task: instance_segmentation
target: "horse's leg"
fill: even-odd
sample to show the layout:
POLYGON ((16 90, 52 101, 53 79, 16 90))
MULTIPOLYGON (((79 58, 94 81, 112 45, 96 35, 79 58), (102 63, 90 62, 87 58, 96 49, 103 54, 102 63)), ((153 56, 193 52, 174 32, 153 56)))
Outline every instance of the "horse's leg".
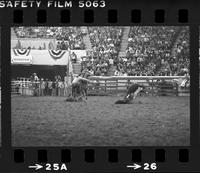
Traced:
POLYGON ((79 101, 82 97, 82 87, 81 86, 77 86, 76 95, 76 100, 79 101))
POLYGON ((83 87, 81 90, 81 97, 84 98, 84 103, 86 101, 85 96, 85 89, 83 87))
POLYGON ((85 95, 87 101, 87 87, 85 90, 85 95))
POLYGON ((85 99, 85 103, 87 103, 87 88, 84 89, 85 99))
POLYGON ((77 89, 78 91, 77 86, 74 86, 72 89, 72 98, 73 96, 74 100, 77 100, 77 89))
POLYGON ((76 88, 76 96, 77 102, 81 97, 81 88, 82 87, 78 86, 76 88))
POLYGON ((75 95, 74 86, 72 86, 72 96, 74 99, 75 95))

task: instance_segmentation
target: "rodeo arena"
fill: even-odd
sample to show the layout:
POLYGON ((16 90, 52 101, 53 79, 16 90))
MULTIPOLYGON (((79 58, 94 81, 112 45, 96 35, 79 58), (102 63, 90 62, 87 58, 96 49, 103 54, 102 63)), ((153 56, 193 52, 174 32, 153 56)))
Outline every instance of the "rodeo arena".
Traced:
POLYGON ((12 78, 11 82, 12 132, 12 142, 14 146, 167 146, 190 145, 190 80, 189 27, 177 26, 115 26, 89 27, 84 26, 80 27, 12 27, 11 32, 11 62, 12 78))

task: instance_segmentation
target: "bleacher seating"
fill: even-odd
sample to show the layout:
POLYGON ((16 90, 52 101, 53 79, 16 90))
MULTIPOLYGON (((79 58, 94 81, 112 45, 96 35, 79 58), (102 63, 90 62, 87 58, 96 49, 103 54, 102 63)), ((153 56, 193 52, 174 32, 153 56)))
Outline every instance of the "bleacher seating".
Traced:
POLYGON ((135 75, 139 76, 154 75, 177 75, 182 67, 188 68, 189 56, 189 41, 188 36, 189 38, 189 32, 188 28, 184 27, 170 27, 172 26, 160 27, 138 26, 136 27, 132 27, 129 36, 128 42, 129 42, 126 53, 125 57, 118 57, 114 64, 118 67, 117 68, 116 74, 121 75, 135 75), (171 60, 176 58, 176 63, 172 64, 174 65, 180 62, 181 56, 187 63, 187 67, 183 66, 178 69, 177 68, 178 72, 172 69, 171 60), (179 43, 178 49, 179 53, 178 54, 177 50, 173 57, 172 51, 176 45, 174 45, 174 40, 176 40, 175 44, 179 43))
POLYGON ((120 47, 122 34, 123 28, 121 27, 88 27, 88 32, 92 46, 92 48, 93 54, 85 59, 84 65, 92 74, 97 75, 106 75, 113 74, 109 72, 109 71, 112 66, 115 59, 117 58, 120 47))
POLYGON ((16 35, 15 40, 19 39, 22 43, 17 42, 16 48, 25 48, 29 46, 33 49, 60 49, 64 50, 71 49, 80 49, 91 48, 92 52, 91 54, 86 56, 82 62, 82 66, 94 75, 109 75, 113 74, 112 69, 116 69, 114 73, 115 75, 134 76, 168 75, 183 75, 189 72, 189 27, 167 26, 144 26, 122 27, 84 27, 84 32, 82 27, 14 27, 12 31, 12 35, 16 35), (127 50, 125 52, 121 51, 122 47, 127 50), (33 40, 31 45, 26 42, 33 40), (32 46, 36 44, 41 45, 38 47, 32 46), (126 40, 127 36, 129 37, 126 43, 126 40), (126 37, 122 36, 126 33, 126 37), (127 48, 123 47, 127 44, 127 48), (29 41, 23 41, 27 39, 29 41), (83 43, 87 41, 87 44, 83 43))
MULTIPOLYGON (((14 27, 13 29, 18 39, 29 39, 29 41, 36 39, 54 39, 56 42, 56 49, 60 49, 64 50, 71 49, 84 49, 85 47, 83 40, 83 34, 81 30, 81 27, 14 27)), ((21 48, 27 48, 27 46, 28 45, 25 44, 21 45, 21 48)), ((49 47, 50 46, 46 46, 45 48, 42 46, 43 49, 48 49, 49 47)), ((30 48, 34 48, 36 47, 32 47, 30 48)), ((38 47, 35 48, 38 49, 38 47)))

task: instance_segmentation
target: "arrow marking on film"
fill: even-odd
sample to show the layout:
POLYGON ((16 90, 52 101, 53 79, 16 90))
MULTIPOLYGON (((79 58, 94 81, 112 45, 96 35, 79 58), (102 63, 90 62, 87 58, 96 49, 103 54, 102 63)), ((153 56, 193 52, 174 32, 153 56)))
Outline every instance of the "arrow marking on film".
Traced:
POLYGON ((35 166, 29 166, 29 168, 34 168, 32 169, 38 170, 42 168, 43 168, 43 166, 38 164, 33 165, 35 166))
POLYGON ((133 164, 135 165, 127 165, 127 168, 134 168, 134 170, 141 168, 141 166, 137 164, 133 164))

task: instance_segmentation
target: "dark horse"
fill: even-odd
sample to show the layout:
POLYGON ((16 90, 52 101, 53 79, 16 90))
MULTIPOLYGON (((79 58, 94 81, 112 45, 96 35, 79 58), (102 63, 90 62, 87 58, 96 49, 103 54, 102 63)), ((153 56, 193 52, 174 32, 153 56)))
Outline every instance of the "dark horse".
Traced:
POLYGON ((81 80, 80 83, 80 95, 81 93, 82 97, 86 98, 84 99, 87 100, 88 90, 88 82, 92 82, 89 80, 88 80, 88 77, 92 75, 90 73, 86 71, 87 72, 82 73, 83 78, 87 79, 87 80, 81 80))

